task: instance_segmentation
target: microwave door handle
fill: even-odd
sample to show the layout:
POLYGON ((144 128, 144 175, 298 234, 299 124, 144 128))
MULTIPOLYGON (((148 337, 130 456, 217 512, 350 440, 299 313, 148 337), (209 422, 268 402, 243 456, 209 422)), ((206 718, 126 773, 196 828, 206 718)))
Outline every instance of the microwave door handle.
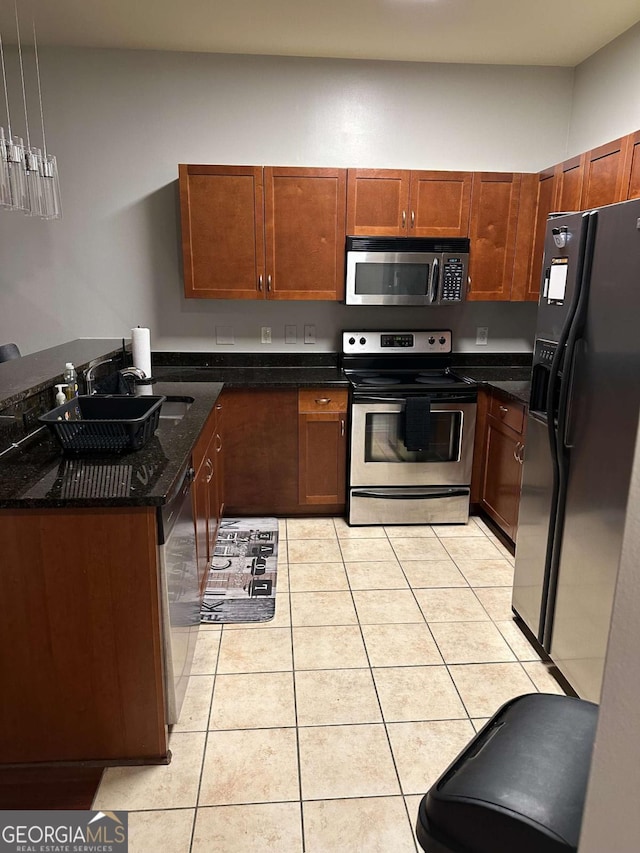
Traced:
POLYGON ((439 262, 438 258, 434 258, 432 266, 429 294, 429 303, 432 304, 436 302, 438 297, 439 273, 439 262))

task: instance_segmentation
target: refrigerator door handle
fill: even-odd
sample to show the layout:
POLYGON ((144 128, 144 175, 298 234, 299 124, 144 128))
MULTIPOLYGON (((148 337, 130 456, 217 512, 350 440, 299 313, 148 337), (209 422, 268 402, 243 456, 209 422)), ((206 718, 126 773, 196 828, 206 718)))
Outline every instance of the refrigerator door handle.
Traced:
POLYGON ((573 440, 574 414, 575 410, 574 401, 574 391, 576 368, 577 361, 580 355, 586 353, 586 342, 584 338, 579 338, 575 343, 568 382, 567 391, 567 399, 563 441, 564 448, 568 450, 573 448, 574 444, 573 440))

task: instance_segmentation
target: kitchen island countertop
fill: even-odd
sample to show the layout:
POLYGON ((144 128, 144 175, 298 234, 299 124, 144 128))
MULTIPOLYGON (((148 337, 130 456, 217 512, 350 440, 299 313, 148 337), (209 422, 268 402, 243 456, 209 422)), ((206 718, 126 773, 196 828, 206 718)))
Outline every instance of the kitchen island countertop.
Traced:
POLYGON ((179 484, 181 474, 189 461, 192 449, 222 389, 220 382, 157 382, 153 387, 153 394, 171 397, 193 397, 194 402, 180 421, 162 420, 153 436, 141 450, 119 454, 66 455, 45 426, 14 449, 0 457, 0 508, 26 509, 33 508, 140 506, 159 506, 165 504, 179 484))

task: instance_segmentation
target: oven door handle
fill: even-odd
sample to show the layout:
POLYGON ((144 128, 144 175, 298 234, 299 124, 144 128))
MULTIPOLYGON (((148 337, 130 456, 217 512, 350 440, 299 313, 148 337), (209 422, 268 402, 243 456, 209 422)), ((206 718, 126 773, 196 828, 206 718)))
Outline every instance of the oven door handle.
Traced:
POLYGON ((357 497, 379 499, 404 500, 413 500, 440 499, 444 497, 464 497, 469 495, 469 489, 468 488, 446 488, 436 491, 410 493, 404 492, 401 489, 392 491, 388 490, 366 490, 358 489, 351 492, 352 497, 357 497))

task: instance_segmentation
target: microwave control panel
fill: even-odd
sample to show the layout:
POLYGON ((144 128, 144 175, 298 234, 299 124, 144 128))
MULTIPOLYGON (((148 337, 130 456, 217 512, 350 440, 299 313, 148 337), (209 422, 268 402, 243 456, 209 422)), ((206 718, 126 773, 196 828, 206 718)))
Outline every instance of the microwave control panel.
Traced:
POLYGON ((465 265, 461 257, 445 257, 443 265, 442 290, 441 302, 462 301, 463 297, 463 293, 465 269, 465 265))

